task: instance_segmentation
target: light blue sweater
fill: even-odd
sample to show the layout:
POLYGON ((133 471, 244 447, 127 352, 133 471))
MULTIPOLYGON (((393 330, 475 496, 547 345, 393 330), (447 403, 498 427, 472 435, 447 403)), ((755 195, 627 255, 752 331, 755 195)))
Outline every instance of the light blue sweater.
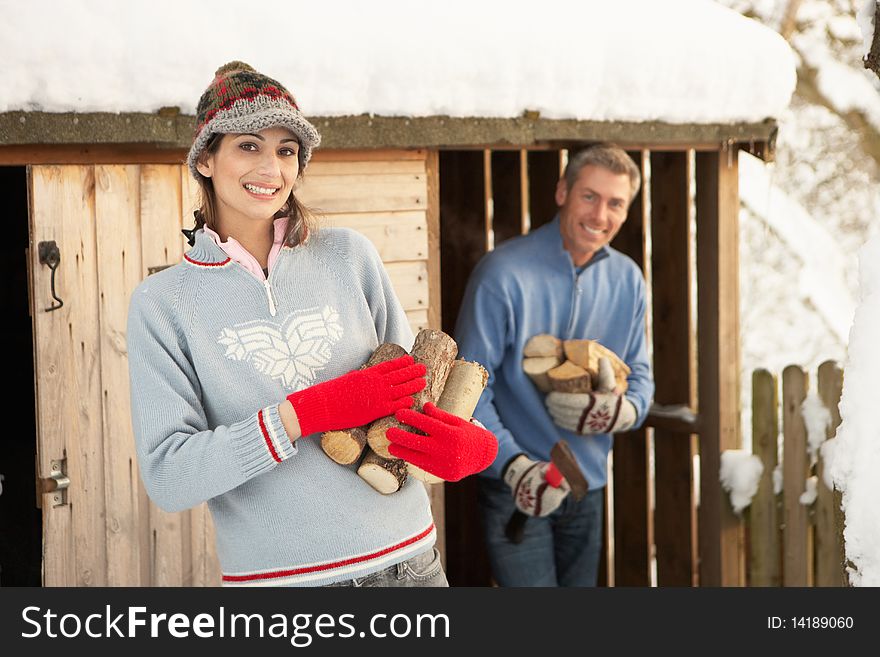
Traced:
POLYGON ((132 418, 141 475, 150 498, 165 511, 181 511, 207 500, 215 525, 224 585, 318 585, 361 576, 407 559, 432 547, 436 536, 425 487, 410 479, 397 494, 382 495, 357 476, 355 468, 338 465, 321 452, 318 435, 303 437, 292 444, 281 423, 277 406, 292 392, 358 369, 381 342, 394 342, 410 350, 414 336, 376 250, 366 238, 350 229, 324 228, 299 247, 283 246, 267 280, 262 282, 229 256, 201 229, 196 234, 195 243, 179 264, 148 277, 133 292, 129 308, 127 338, 130 371, 132 418))
POLYGON ((560 439, 567 439, 592 489, 606 485, 606 462, 613 438, 609 434, 581 436, 555 426, 544 404, 544 396, 522 370, 523 347, 530 338, 543 332, 564 339, 595 339, 619 355, 631 368, 626 395, 638 411, 637 427, 645 420, 654 389, 645 336, 646 291, 642 273, 631 259, 608 246, 597 252, 579 275, 563 246, 558 217, 527 235, 508 240, 482 258, 471 275, 461 307, 454 335, 462 358, 481 362, 489 371, 489 382, 473 415, 498 437, 499 449, 495 462, 483 475, 500 478, 505 464, 520 451, 537 460, 549 461, 551 447, 560 439))

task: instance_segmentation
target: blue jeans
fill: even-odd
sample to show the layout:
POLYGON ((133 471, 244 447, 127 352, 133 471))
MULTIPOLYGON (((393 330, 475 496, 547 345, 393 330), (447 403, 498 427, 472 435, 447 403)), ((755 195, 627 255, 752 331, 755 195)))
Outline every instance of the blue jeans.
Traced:
POLYGON ((326 586, 333 587, 448 587, 447 579, 441 563, 439 551, 435 547, 417 555, 408 560, 358 578, 336 582, 326 586))
POLYGON ((511 543, 505 535, 505 528, 516 507, 509 487, 502 480, 479 477, 479 501, 492 573, 499 587, 587 587, 596 585, 604 517, 604 489, 590 490, 579 503, 569 494, 557 510, 545 517, 531 517, 526 521, 523 541, 518 544, 511 543))

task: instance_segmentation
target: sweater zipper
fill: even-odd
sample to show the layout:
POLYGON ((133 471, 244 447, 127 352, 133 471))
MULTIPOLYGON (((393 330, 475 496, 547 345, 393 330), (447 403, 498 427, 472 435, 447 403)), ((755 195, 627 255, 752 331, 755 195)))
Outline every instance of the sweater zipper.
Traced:
POLYGON ((276 306, 273 297, 273 293, 268 279, 263 281, 264 287, 267 297, 271 316, 276 316, 276 306))
POLYGON ((567 339, 571 339, 575 324, 579 313, 580 297, 582 292, 579 285, 579 276, 574 274, 572 282, 572 290, 570 306, 570 314, 568 326, 566 332, 567 339))

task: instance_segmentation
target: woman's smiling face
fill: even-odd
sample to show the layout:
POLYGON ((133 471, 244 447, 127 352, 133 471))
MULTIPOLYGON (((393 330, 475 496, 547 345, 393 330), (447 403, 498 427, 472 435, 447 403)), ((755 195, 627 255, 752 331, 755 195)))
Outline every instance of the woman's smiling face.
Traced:
POLYGON ((270 219, 286 204, 299 173, 299 143, 292 131, 279 125, 253 133, 223 135, 216 152, 207 154, 197 165, 199 172, 212 181, 216 202, 218 224, 228 226, 245 221, 270 219))

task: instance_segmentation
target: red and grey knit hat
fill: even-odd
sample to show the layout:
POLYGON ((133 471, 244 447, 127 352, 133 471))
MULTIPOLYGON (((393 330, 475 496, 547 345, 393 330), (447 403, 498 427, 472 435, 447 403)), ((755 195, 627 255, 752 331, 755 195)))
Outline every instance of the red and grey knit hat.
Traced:
POLYGON ((303 116, 293 96, 277 81, 259 73, 249 65, 240 61, 232 61, 219 68, 212 82, 202 95, 198 103, 196 136, 188 154, 187 163, 193 176, 198 180, 200 175, 196 167, 197 159, 213 133, 249 133, 276 126, 283 126, 294 132, 300 141, 299 162, 301 172, 306 168, 313 149, 319 145, 321 138, 315 127, 303 116))

